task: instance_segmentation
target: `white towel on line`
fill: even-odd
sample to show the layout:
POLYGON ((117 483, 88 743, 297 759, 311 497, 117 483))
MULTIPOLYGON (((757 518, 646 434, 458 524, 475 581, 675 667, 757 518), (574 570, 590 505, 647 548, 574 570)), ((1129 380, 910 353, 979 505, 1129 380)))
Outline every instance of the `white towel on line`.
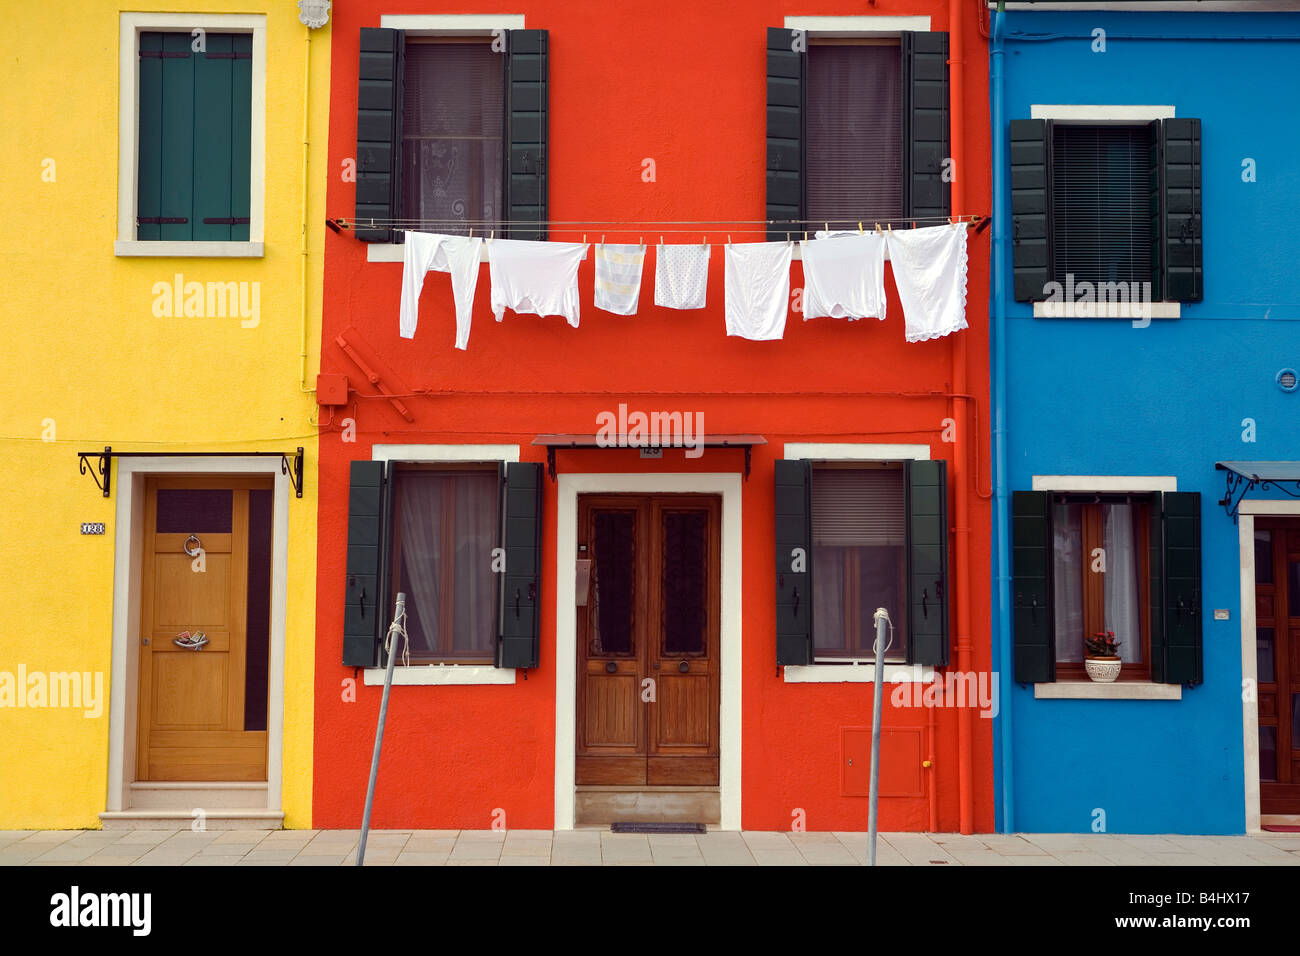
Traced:
POLYGON ((518 313, 564 316, 571 327, 579 327, 578 269, 587 248, 586 243, 562 243, 558 242, 502 239, 489 242, 488 251, 491 291, 491 307, 497 322, 502 322, 507 307, 518 313))
POLYGON ((654 301, 656 306, 681 310, 704 309, 706 303, 708 272, 711 248, 707 245, 661 245, 656 246, 656 272, 654 301))
POLYGON ((784 242, 729 244, 725 247, 725 319, 727 334, 754 340, 777 340, 782 339, 790 302, 790 268, 794 243, 784 242))
POLYGON ((869 233, 801 242, 801 252, 805 282, 802 303, 804 320, 819 317, 846 318, 853 320, 866 317, 885 318, 886 305, 884 287, 885 244, 883 235, 869 233))
POLYGON ((637 311, 646 246, 633 244, 601 244, 595 244, 595 276, 594 307, 619 315, 634 315, 637 311))
POLYGON ((906 341, 915 342, 937 338, 968 327, 965 314, 967 286, 967 228, 964 223, 923 228, 894 230, 886 236, 889 255, 904 314, 906 341))
POLYGON ((450 272, 456 316, 455 348, 466 350, 469 337, 473 303, 478 279, 482 239, 407 231, 404 235, 402 290, 399 311, 399 336, 413 339, 418 321, 418 302, 427 271, 450 272))

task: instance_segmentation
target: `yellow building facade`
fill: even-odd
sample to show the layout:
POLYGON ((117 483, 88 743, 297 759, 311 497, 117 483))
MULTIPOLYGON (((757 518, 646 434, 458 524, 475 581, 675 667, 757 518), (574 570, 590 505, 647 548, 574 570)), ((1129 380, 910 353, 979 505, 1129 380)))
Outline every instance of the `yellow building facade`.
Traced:
POLYGON ((0 38, 6 104, 0 168, 10 226, 0 238, 8 357, 0 437, 6 475, 0 496, 0 829, 130 826, 309 826, 311 821, 316 509, 315 359, 318 354, 331 27, 305 25, 294 3, 193 1, 155 13, 100 0, 49 0, 17 10, 0 38))

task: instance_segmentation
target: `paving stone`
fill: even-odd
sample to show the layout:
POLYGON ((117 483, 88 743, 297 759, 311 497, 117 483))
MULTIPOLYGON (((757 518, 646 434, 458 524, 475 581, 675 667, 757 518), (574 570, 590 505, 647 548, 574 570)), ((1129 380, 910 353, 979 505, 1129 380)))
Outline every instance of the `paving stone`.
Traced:
POLYGON ((773 850, 753 849, 752 851, 756 864, 760 866, 805 866, 810 865, 808 860, 803 857, 797 850, 773 850))
POLYGON ((337 866, 341 864, 345 861, 345 857, 338 855, 311 855, 299 854, 289 862, 289 866, 337 866))
POLYGON ((449 858, 449 853, 433 853, 404 851, 396 857, 395 865, 402 866, 440 866, 445 864, 449 858))

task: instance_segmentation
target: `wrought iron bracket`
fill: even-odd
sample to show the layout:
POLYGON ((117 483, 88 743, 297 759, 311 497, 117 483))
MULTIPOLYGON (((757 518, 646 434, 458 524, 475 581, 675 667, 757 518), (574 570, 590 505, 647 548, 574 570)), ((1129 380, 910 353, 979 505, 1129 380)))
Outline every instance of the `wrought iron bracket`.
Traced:
POLYGON ((1260 478, 1256 475, 1246 477, 1228 468, 1217 467, 1224 471, 1226 480, 1225 495, 1218 503, 1225 508, 1227 515, 1233 519, 1234 523, 1238 522, 1240 501, 1251 491, 1257 489, 1264 491, 1275 489, 1292 498, 1300 498, 1300 480, 1269 480, 1260 478), (1295 491, 1288 490, 1284 485, 1294 485, 1295 491))
POLYGON ((303 497, 303 483, 304 451, 303 446, 298 446, 291 466, 287 453, 281 455, 281 472, 289 477, 290 481, 294 488, 296 497, 300 499, 303 497))
POLYGON ((111 470, 112 452, 110 446, 105 446, 103 452, 78 453, 80 474, 85 474, 89 473, 102 493, 103 498, 109 498, 111 494, 111 470), (88 459, 98 459, 94 466, 88 466, 88 459), (99 480, 102 475, 103 481, 99 480))

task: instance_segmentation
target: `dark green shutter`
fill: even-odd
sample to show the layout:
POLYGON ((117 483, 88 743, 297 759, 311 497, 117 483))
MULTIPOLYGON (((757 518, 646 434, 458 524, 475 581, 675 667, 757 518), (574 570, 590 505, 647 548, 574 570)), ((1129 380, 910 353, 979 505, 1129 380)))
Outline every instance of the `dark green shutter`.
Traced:
POLYGON ((1162 195, 1163 201, 1161 229, 1164 288, 1164 301, 1183 302, 1201 301, 1203 297, 1201 197, 1201 122, 1194 118, 1169 118, 1161 122, 1162 195))
POLYGON ((367 242, 400 241, 400 232, 387 225, 365 226, 366 220, 388 221, 401 218, 401 151, 405 37, 404 31, 384 28, 361 28, 360 38, 356 165, 356 239, 367 242))
POLYGON ((233 34, 231 90, 231 137, 230 141, 231 165, 230 207, 232 220, 229 238, 233 241, 246 241, 250 240, 251 172, 252 34, 233 34))
POLYGON ((903 120, 903 155, 902 188, 904 216, 921 218, 948 217, 951 213, 951 185, 943 177, 945 159, 950 159, 948 36, 947 32, 902 32, 901 37, 903 120))
POLYGON ((501 577, 501 600, 498 633, 499 639, 498 668, 534 668, 539 665, 542 472, 541 463, 506 463, 504 478, 504 501, 502 521, 505 570, 501 577))
POLYGON ((510 227, 510 238, 543 241, 548 238, 548 181, 547 168, 549 148, 548 125, 548 31, 531 29, 508 31, 506 124, 508 145, 505 207, 509 221, 538 224, 510 227))
POLYGON ((804 460, 777 460, 775 464, 775 500, 776 643, 778 665, 807 665, 813 662, 811 462, 804 460))
POLYGON ((164 33, 147 32, 140 35, 139 81, 140 102, 139 107, 137 209, 137 238, 142 241, 152 241, 161 239, 161 226, 156 220, 162 216, 162 173, 164 158, 163 86, 163 66, 166 61, 161 56, 164 33))
POLYGON ((1051 525, 1051 495, 1047 492, 1019 491, 1012 494, 1012 528, 1014 676, 1016 681, 1023 684, 1055 681, 1054 618, 1052 580, 1053 547, 1051 525))
POLYGON ((1159 645, 1153 628, 1151 647, 1153 680, 1160 682, 1198 684, 1202 679, 1200 492, 1168 492, 1163 495, 1163 631, 1159 645))
POLYGON ((1010 146, 1009 151, 1012 224, 1013 297, 1019 301, 1040 301, 1046 298, 1045 288, 1050 279, 1051 248, 1048 227, 1050 215, 1050 121, 1038 119, 1010 121, 1010 146))
POLYGON ((381 595, 384 538, 385 492, 385 465, 379 461, 353 461, 351 465, 348 512, 348 530, 343 639, 343 661, 345 665, 363 667, 374 666, 378 659, 378 645, 384 600, 381 595))
POLYGON ((806 167, 804 119, 807 38, 803 32, 781 28, 768 28, 767 33, 766 72, 767 94, 766 156, 766 218, 772 222, 767 235, 769 241, 785 240, 791 232, 802 231, 806 207, 804 173, 806 167))
POLYGON ((949 597, 946 462, 941 460, 913 460, 905 464, 905 483, 907 530, 907 591, 908 661, 918 664, 944 666, 949 663, 949 597))

